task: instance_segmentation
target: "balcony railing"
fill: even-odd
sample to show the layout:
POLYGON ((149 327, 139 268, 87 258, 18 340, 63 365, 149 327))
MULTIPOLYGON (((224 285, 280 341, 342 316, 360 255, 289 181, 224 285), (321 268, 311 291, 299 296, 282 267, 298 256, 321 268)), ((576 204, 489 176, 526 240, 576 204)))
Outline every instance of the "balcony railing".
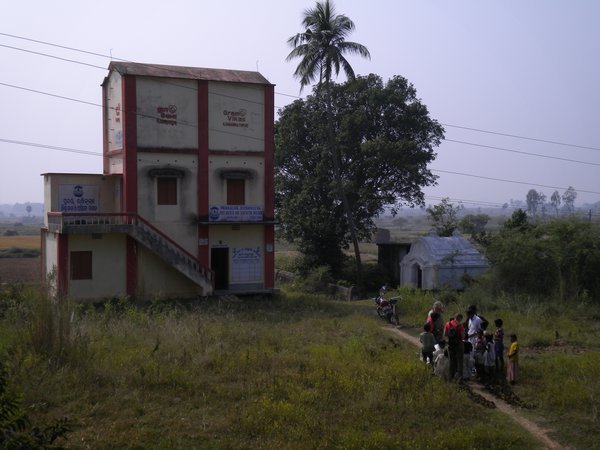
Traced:
POLYGON ((181 269, 180 265, 182 264, 193 272, 200 274, 212 283, 214 280, 213 271, 201 265, 198 259, 142 217, 134 213, 72 213, 48 212, 48 231, 68 234, 76 231, 92 233, 124 233, 128 234, 163 256, 168 255, 168 259, 174 267, 181 269))

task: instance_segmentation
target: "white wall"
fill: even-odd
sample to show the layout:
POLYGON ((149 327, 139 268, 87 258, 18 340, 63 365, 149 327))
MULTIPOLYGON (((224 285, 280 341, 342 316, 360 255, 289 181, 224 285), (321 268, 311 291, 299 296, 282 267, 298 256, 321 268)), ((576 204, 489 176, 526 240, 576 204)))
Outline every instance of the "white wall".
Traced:
POLYGON ((195 80, 190 80, 137 77, 136 90, 137 114, 137 142, 138 148, 157 148, 190 149, 198 147, 198 103, 197 84, 195 80))
POLYGON ((227 247, 229 250, 229 272, 228 277, 230 285, 262 282, 264 278, 264 230, 262 226, 256 225, 243 225, 236 229, 230 225, 220 225, 218 226, 211 226, 210 230, 209 245, 211 248, 216 247, 227 247), (234 262, 234 249, 252 249, 252 252, 257 249, 259 259, 253 259, 251 264, 256 266, 257 270, 254 270, 255 275, 249 279, 239 273, 236 276, 235 269, 236 265, 239 269, 244 264, 240 261, 234 262))
POLYGON ((112 71, 109 76, 105 89, 107 112, 106 110, 108 147, 109 151, 119 150, 123 148, 123 122, 122 93, 122 76, 116 71, 112 71))
POLYGON ((174 298, 176 297, 189 298, 199 294, 201 289, 174 268, 168 265, 150 251, 141 245, 138 245, 138 296, 148 300, 162 298, 174 298))
POLYGON ((68 296, 79 299, 87 299, 104 298, 122 295, 126 292, 126 255, 125 234, 102 234, 100 239, 95 239, 90 235, 68 235, 69 242, 68 244, 69 256, 68 270, 70 270, 70 252, 75 251, 92 251, 92 280, 71 280, 69 276, 68 296))
POLYGON ((209 82, 208 106, 209 110, 209 150, 218 150, 264 151, 264 86, 256 86, 233 83, 215 82, 209 82))
POLYGON ((226 180, 220 176, 220 171, 225 170, 232 170, 249 171, 252 176, 252 179, 246 179, 246 204, 251 205, 264 207, 264 157, 260 156, 216 155, 211 155, 209 159, 209 205, 222 205, 226 204, 226 180))
POLYGON ((148 153, 144 152, 138 155, 138 212, 140 216, 147 220, 193 255, 197 255, 197 224, 195 220, 197 216, 198 197, 197 190, 197 159, 196 155, 182 154, 148 153), (149 175, 150 169, 175 168, 183 172, 183 177, 178 179, 178 205, 157 205, 157 196, 156 178, 149 175))

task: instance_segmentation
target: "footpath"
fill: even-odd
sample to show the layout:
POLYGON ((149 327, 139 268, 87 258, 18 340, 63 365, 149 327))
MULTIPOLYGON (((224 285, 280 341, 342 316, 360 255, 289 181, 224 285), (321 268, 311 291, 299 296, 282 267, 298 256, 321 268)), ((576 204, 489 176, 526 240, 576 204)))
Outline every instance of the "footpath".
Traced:
MULTIPOLYGON (((495 397, 483 389, 480 385, 468 381, 469 388, 476 394, 484 399, 488 404, 493 405, 500 411, 506 414, 519 425, 524 428, 533 436, 543 444, 543 448, 549 450, 559 450, 566 448, 549 437, 546 430, 543 429, 538 425, 525 417, 515 408, 502 400, 495 397)), ((420 349, 421 345, 418 338, 402 330, 395 327, 387 326, 384 329, 397 335, 405 340, 410 342, 420 349)))

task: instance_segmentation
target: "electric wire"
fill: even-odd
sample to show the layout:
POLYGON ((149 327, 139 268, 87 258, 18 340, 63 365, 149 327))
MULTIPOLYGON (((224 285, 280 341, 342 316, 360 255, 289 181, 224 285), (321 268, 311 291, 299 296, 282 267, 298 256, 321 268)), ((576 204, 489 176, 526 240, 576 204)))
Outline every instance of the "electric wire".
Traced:
POLYGON ((481 144, 474 143, 458 140, 449 139, 445 138, 444 141, 479 147, 484 148, 503 151, 533 156, 564 161, 569 162, 589 165, 600 166, 600 163, 597 163, 572 159, 553 156, 536 153, 522 151, 500 147, 481 144))
MULTIPOLYGON (((584 149, 600 151, 598 147, 580 145, 552 140, 525 136, 465 126, 440 122, 443 126, 477 132, 526 140, 584 149)), ((126 62, 133 62, 125 59, 103 54, 49 42, 12 34, 0 32, 0 35, 54 47, 104 58, 126 62)), ((30 51, 25 49, 0 44, 0 46, 50 57, 66 61, 89 66, 106 70, 105 67, 89 64, 74 60, 57 57, 53 55, 30 51)), ((287 93, 275 92, 275 94, 292 98, 303 99, 303 97, 287 93)), ((185 73, 177 70, 176 68, 171 68, 159 67, 162 69, 178 74, 185 75, 185 73)), ((152 68, 156 68, 160 66, 142 63, 135 63, 152 68)), ((281 107, 275 107, 281 109, 281 107)))
MULTIPOLYGON (((457 125, 441 123, 445 126, 479 132, 559 145, 592 150, 600 150, 600 148, 586 146, 530 137, 498 132, 457 125)), ((456 140, 446 139, 446 141, 486 148, 540 157, 596 166, 600 164, 527 152, 499 147, 456 140)), ((0 82, 0 85, 23 90, 39 94, 99 107, 104 105, 74 98, 0 82)), ((65 49, 102 57, 127 61, 122 59, 74 48, 32 39, 0 32, 0 35, 8 36, 65 49)), ((473 177, 498 181, 561 189, 566 188, 518 181, 495 178, 457 172, 438 170, 431 170, 443 173, 449 173, 457 175, 473 177)), ((104 67, 34 51, 0 44, 3 47, 57 59, 64 61, 100 69, 107 70, 104 67)), ((212 129, 212 131, 248 138, 252 137, 236 133, 212 129)), ((44 147, 64 151, 83 152, 77 150, 51 146, 44 147)), ((276 94, 299 99, 303 98, 294 95, 276 92, 276 94)), ((218 93, 212 94, 249 101, 250 100, 218 93)), ((159 117, 139 113, 134 114, 144 117, 155 119, 159 117)), ((197 127, 197 125, 180 121, 182 125, 197 127)), ((582 192, 598 194, 599 192, 578 189, 582 192)), ((150 67, 157 67, 167 70, 171 69, 166 67, 148 65, 150 67)), ((35 144, 40 147, 46 144, 35 144)), ((3 143, 9 141, 2 138, 3 143)))
MULTIPOLYGON (((432 172, 444 173, 477 178, 495 181, 526 185, 531 186, 542 187, 554 189, 558 189, 565 190, 569 188, 563 187, 553 186, 520 181, 497 178, 459 172, 443 170, 439 169, 431 169, 432 172)), ((596 194, 600 194, 600 192, 596 191, 586 190, 580 189, 576 189, 578 192, 596 194)))

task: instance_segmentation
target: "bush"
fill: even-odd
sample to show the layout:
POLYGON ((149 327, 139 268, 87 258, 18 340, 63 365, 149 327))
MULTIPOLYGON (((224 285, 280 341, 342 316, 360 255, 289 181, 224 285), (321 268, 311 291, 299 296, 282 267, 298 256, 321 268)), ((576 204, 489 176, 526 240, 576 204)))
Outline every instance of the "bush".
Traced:
POLYGON ((325 266, 321 266, 316 268, 301 279, 302 286, 305 291, 311 293, 328 292, 328 285, 333 282, 333 280, 329 268, 325 266))

